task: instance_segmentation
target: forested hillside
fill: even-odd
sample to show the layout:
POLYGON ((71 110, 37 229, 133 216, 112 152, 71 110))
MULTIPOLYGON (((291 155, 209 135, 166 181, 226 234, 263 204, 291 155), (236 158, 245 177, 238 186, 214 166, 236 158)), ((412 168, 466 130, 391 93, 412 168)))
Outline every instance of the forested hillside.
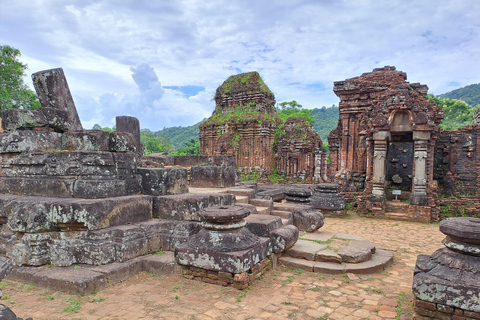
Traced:
POLYGON ((199 126, 205 119, 191 126, 183 127, 172 127, 161 130, 154 133, 155 136, 162 136, 168 139, 171 144, 177 149, 183 146, 185 142, 191 139, 198 140, 199 130, 199 126))
POLYGON ((462 100, 471 106, 474 107, 480 104, 480 84, 472 84, 467 86, 436 96, 442 99, 453 99, 462 100))
POLYGON ((321 138, 323 143, 328 143, 327 137, 332 130, 336 127, 338 123, 339 113, 339 108, 334 105, 329 108, 324 107, 320 108, 314 108, 312 114, 315 120, 313 124, 314 130, 318 133, 321 138))

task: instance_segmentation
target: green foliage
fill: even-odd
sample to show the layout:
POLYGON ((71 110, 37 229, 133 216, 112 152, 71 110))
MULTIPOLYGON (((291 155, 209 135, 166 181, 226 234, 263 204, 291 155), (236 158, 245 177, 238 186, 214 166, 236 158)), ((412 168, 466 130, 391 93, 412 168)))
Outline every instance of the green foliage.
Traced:
POLYGON ((251 104, 244 106, 239 106, 235 108, 232 112, 220 113, 215 113, 208 119, 203 123, 206 125, 218 125, 226 123, 236 123, 251 122, 255 121, 260 124, 266 122, 277 122, 278 120, 273 116, 267 113, 260 112, 252 107, 256 106, 251 104))
POLYGON ((440 128, 446 130, 455 130, 461 127, 472 124, 474 123, 473 115, 475 108, 460 100, 451 99, 443 99, 436 97, 432 95, 428 95, 427 98, 429 101, 439 106, 441 106, 445 113, 444 118, 440 124, 440 128))
POLYGON ((279 118, 281 119, 284 124, 289 117, 300 117, 306 120, 308 123, 312 124, 316 121, 313 116, 313 111, 308 109, 303 109, 303 106, 299 104, 294 100, 291 101, 279 103, 279 107, 277 110, 279 118))
POLYGON ((63 310, 64 312, 69 313, 76 313, 81 309, 82 305, 83 304, 79 301, 72 298, 74 297, 70 297, 65 300, 65 301, 69 303, 69 306, 65 307, 63 310))
POLYGON ((441 99, 453 99, 462 100, 471 106, 476 106, 480 104, 480 84, 472 84, 437 96, 441 99))
POLYGON ((175 127, 165 128, 161 130, 154 133, 155 136, 162 136, 168 139, 172 145, 176 148, 181 148, 187 140, 193 139, 198 140, 199 134, 199 126, 205 119, 191 126, 183 127, 179 127, 181 126, 175 127))
POLYGON ((27 64, 22 64, 18 59, 20 58, 21 54, 19 50, 8 46, 0 46, 0 117, 3 110, 22 107, 25 109, 34 109, 41 106, 35 93, 27 87, 23 80, 23 77, 27 68, 27 64))
POLYGON ((327 138, 331 131, 337 127, 339 116, 339 108, 333 104, 332 107, 328 108, 324 107, 320 108, 314 108, 312 111, 312 115, 314 119, 313 125, 314 129, 319 135, 323 142, 325 148, 325 143, 327 143, 327 138))
POLYGON ((200 144, 198 139, 189 139, 189 140, 185 142, 183 147, 179 148, 174 152, 171 154, 176 155, 198 155, 200 154, 199 150, 200 144))
POLYGON ((153 153, 166 152, 173 148, 173 146, 166 137, 162 136, 155 136, 150 130, 146 129, 142 129, 140 133, 140 140, 145 150, 145 154, 148 155, 153 153))
POLYGON ((92 128, 92 130, 100 130, 108 132, 114 132, 116 130, 115 125, 113 128, 105 127, 102 128, 99 124, 95 124, 92 128))
POLYGON ((230 76, 216 91, 216 97, 217 97, 223 94, 230 95, 240 92, 257 91, 273 94, 270 90, 266 85, 263 80, 258 73, 254 71, 230 76))

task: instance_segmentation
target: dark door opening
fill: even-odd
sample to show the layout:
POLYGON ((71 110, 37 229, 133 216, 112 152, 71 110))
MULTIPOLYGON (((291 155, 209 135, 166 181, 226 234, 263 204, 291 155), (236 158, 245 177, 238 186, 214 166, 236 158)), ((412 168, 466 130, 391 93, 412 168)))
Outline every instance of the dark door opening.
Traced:
POLYGON ((402 194, 397 198, 402 199, 408 199, 412 189, 413 169, 413 147, 412 132, 405 132, 407 133, 392 134, 392 139, 388 146, 387 175, 387 198, 391 198, 395 199, 395 195, 392 194, 392 190, 400 190, 402 194))

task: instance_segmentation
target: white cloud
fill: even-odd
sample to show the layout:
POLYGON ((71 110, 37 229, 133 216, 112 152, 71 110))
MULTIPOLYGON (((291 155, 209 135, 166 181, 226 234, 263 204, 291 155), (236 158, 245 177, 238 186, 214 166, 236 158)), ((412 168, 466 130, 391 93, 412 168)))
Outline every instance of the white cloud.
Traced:
POLYGON ((345 0, 341 1, 293 0, 280 2, 200 0, 156 1, 66 1, 54 0, 34 1, 20 0, 12 1, 0 0, 0 44, 8 44, 21 49, 32 71, 63 66, 83 122, 89 124, 94 120, 111 127, 114 116, 127 112, 139 118, 142 126, 153 130, 174 125, 191 125, 210 115, 214 106, 211 100, 215 90, 228 76, 240 72, 258 70, 279 101, 294 100, 308 108, 328 106, 339 101, 332 91, 333 82, 357 76, 374 68, 392 65, 407 73, 409 81, 427 84, 434 93, 439 94, 468 84, 480 82, 480 25, 478 21, 480 2, 476 0, 438 0, 412 1, 345 0), (130 67, 146 77, 147 73, 138 64, 141 60, 158 78, 151 78, 145 91, 131 76, 130 67), (177 90, 163 88, 168 87, 198 86, 206 89, 189 98, 177 90))

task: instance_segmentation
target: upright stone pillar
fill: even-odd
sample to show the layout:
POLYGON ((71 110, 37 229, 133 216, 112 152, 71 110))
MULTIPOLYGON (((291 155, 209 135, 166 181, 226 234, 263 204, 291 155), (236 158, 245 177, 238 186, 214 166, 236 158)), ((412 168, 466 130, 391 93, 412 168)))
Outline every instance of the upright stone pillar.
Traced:
POLYGON ((33 83, 42 107, 49 107, 58 109, 67 112, 67 131, 79 131, 83 130, 68 84, 62 68, 48 70, 42 71, 32 74, 33 83))
POLYGON ((116 119, 116 131, 119 132, 126 132, 131 133, 134 137, 136 148, 137 151, 140 156, 144 155, 144 151, 143 146, 140 141, 140 128, 139 121, 138 119, 134 117, 124 116, 117 116, 116 119))
POLYGON ((390 140, 390 133, 385 131, 381 131, 373 134, 374 143, 373 170, 372 189, 372 193, 369 200, 376 202, 381 202, 385 201, 386 164, 387 152, 387 148, 388 140, 390 140))
POLYGON ((428 202, 427 199, 427 171, 427 145, 432 133, 428 131, 413 131, 414 149, 414 170, 413 185, 412 187, 413 191, 410 198, 410 204, 415 205, 422 206, 426 206, 428 202))
POLYGON ((315 163, 314 180, 317 183, 323 182, 327 180, 326 173, 325 171, 326 167, 323 162, 325 161, 322 161, 326 158, 325 154, 326 150, 323 148, 316 148, 314 152, 315 159, 315 163))

